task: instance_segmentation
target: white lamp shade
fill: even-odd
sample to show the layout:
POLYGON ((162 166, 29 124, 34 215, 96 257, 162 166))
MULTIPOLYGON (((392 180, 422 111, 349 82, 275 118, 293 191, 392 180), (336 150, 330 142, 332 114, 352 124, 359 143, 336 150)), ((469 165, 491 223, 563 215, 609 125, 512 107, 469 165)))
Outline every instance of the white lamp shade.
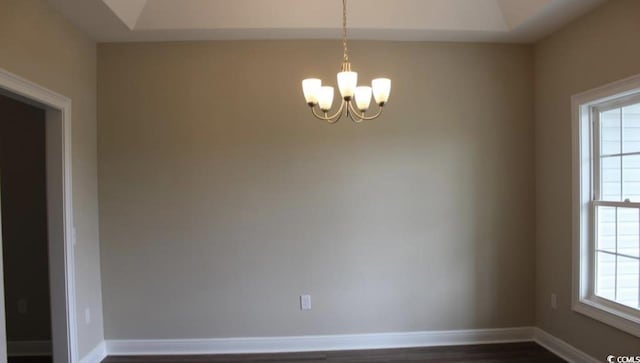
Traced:
POLYGON ((318 102, 319 106, 322 111, 326 111, 330 110, 333 102, 334 92, 334 88, 329 86, 324 86, 320 88, 318 96, 318 102))
POLYGON ((310 78, 302 81, 302 86, 305 99, 308 104, 312 104, 314 105, 318 103, 318 96, 320 91, 321 85, 321 80, 316 78, 310 78))
POLYGON ((377 104, 381 105, 387 102, 389 98, 391 85, 391 80, 387 78, 376 78, 372 82, 373 95, 377 104))
POLYGON ((355 93, 355 100, 357 107, 360 111, 365 111, 369 108, 371 100, 372 94, 372 88, 367 86, 361 86, 356 88, 355 93))
POLYGON ((343 72, 339 72, 337 75, 337 79, 339 90, 343 98, 349 98, 354 96, 355 88, 356 90, 358 76, 357 72, 347 71, 343 72))

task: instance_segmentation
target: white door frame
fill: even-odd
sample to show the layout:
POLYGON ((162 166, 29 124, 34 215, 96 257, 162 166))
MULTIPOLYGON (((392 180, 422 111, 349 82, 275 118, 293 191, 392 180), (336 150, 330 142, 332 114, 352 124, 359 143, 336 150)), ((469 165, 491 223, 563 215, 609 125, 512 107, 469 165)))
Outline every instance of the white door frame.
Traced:
MULTIPOLYGON (((71 100, 68 98, 0 68, 0 93, 46 110, 46 157, 49 264, 49 273, 51 297, 52 343, 54 363, 78 363, 75 279, 75 259, 74 255, 75 233, 72 197, 71 130, 71 100)), ((6 334, 4 327, 4 289, 0 289, 0 310, 2 326, 0 330, 0 363, 6 358, 6 334)), ((3 272, 0 268, 0 278, 3 272)))

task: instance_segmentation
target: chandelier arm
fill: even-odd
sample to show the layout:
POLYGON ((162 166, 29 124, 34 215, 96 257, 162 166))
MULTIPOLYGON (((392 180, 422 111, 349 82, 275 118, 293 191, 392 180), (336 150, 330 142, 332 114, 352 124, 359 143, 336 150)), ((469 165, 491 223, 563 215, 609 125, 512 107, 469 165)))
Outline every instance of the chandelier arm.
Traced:
POLYGON ((367 116, 362 112, 361 112, 355 108, 351 102, 349 102, 348 107, 351 111, 352 112, 348 112, 348 115, 351 120, 357 123, 359 123, 366 120, 372 120, 378 118, 382 113, 383 107, 379 107, 377 113, 371 116, 367 116))
POLYGON ((341 117, 343 113, 345 106, 345 102, 343 99, 339 108, 334 115, 329 116, 319 115, 316 110, 315 107, 311 107, 312 112, 315 117, 321 120, 326 121, 333 124, 334 123, 338 121, 341 117))

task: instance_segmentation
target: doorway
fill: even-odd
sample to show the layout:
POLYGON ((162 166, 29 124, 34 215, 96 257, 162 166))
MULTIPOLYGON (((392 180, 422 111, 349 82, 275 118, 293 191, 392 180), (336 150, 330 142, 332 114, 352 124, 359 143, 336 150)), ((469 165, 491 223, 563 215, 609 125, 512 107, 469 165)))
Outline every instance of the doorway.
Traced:
POLYGON ((7 353, 9 363, 30 362, 51 363, 51 322, 47 227, 46 180, 45 111, 22 102, 0 95, 0 196, 2 245, 7 353))
MULTIPOLYGON (((54 363, 78 363, 77 340, 74 249, 75 243, 75 230, 73 222, 71 165, 71 100, 65 97, 0 68, 0 95, 35 108, 44 116, 44 147, 46 211, 46 229, 47 265, 50 307, 49 311, 50 321, 50 349, 54 363)), ((5 309, 28 310, 34 306, 28 300, 12 302, 15 298, 9 298, 5 307, 5 280, 2 254, 4 242, 0 232, 0 290, 0 363, 7 363, 7 333, 5 317, 5 309)), ((4 217, 0 215, 0 231, 4 217)), ((47 350, 42 345, 34 349, 47 350)))

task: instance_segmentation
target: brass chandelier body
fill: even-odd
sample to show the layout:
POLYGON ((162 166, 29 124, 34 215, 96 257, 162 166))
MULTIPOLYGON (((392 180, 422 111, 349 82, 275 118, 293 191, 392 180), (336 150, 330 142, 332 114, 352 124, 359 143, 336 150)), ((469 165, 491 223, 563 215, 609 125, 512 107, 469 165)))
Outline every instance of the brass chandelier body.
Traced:
POLYGON ((338 86, 342 99, 339 108, 332 115, 330 111, 333 103, 334 93, 334 88, 329 86, 322 86, 322 80, 315 78, 310 78, 302 81, 304 97, 314 116, 331 124, 335 123, 345 116, 357 123, 367 120, 371 120, 380 116, 384 106, 388 101, 390 92, 391 82, 389 78, 378 78, 373 80, 371 86, 357 86, 357 72, 352 71, 348 55, 347 34, 347 0, 343 0, 343 34, 343 60, 340 71, 337 75, 338 86), (369 109, 372 95, 379 109, 371 115, 365 114, 369 109))

